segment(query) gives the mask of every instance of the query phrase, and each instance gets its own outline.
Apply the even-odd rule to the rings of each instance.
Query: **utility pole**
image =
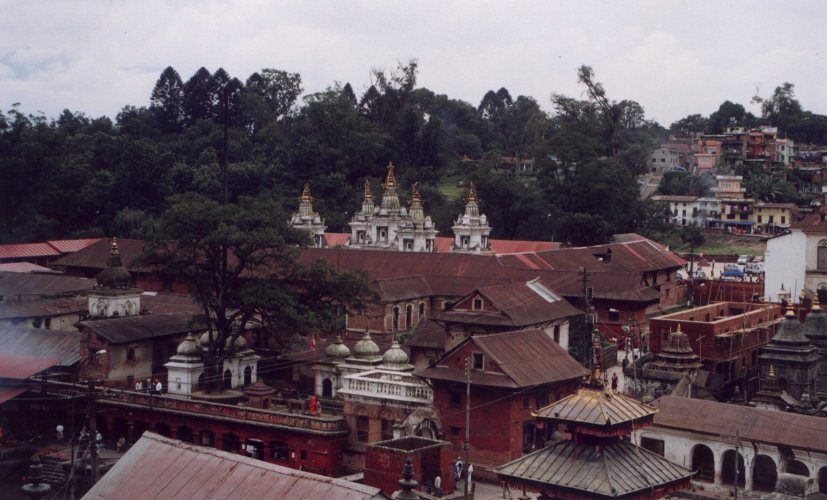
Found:
[[[469,490],[468,471],[470,467],[469,455],[470,449],[470,382],[471,368],[470,357],[466,359],[465,367],[466,389],[465,427],[465,441],[463,446],[465,453],[465,466],[463,471],[464,475],[464,500],[468,500]]]
[[[592,348],[592,343],[591,339],[595,322],[594,311],[592,306],[593,292],[591,285],[591,277],[589,271],[582,266],[578,274],[582,276],[584,308],[585,312],[585,323],[588,334],[584,335],[582,349],[583,347],[583,357],[584,365],[589,368],[593,368],[591,361],[590,353]]]
[[[98,464],[97,441],[96,437],[97,435],[95,407],[94,381],[91,377],[88,381],[88,408],[89,434],[88,445],[90,450],[91,464],[91,481],[92,485],[96,484],[98,479]]]

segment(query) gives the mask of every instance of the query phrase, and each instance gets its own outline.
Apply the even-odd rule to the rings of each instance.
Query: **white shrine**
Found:
[[[318,248],[322,248],[326,246],[326,242],[324,233],[326,228],[324,220],[313,208],[309,185],[306,182],[299,200],[299,210],[292,215],[290,223],[292,227],[307,231],[313,239],[314,246]]]
[[[466,198],[465,212],[458,217],[452,229],[454,233],[454,241],[451,248],[451,252],[491,252],[491,247],[489,237],[491,230],[485,214],[480,214],[475,187],[473,183],[469,183],[469,188]]]
[[[106,266],[96,277],[96,286],[88,292],[88,313],[90,318],[107,318],[127,316],[134,316],[140,314],[141,308],[140,299],[142,291],[133,285],[133,279],[129,271],[123,266],[120,256],[116,238],[112,238],[110,254]]]

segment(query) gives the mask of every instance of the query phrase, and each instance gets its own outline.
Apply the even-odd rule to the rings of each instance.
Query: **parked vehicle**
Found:
[[[742,279],[744,276],[744,271],[739,265],[735,264],[726,264],[723,270],[720,274],[722,279]]]
[[[744,265],[746,265],[750,260],[750,256],[748,255],[740,255],[737,260],[737,264]]]
[[[699,280],[706,280],[707,276],[705,272],[701,269],[698,269],[694,271],[694,276],[693,274],[694,279]]]
[[[747,264],[745,268],[745,273],[749,275],[758,275],[764,273],[764,269],[763,262],[752,262]]]

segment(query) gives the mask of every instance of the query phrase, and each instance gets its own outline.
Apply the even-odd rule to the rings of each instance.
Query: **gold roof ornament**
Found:
[[[812,311],[821,311],[820,302],[818,298],[818,294],[816,293],[813,299],[813,304],[811,310]]]
[[[384,185],[385,188],[397,187],[397,182],[394,175],[394,166],[390,160],[387,169],[387,174],[386,179]]]
[[[116,237],[113,237],[111,242],[110,251],[110,255],[113,256],[118,256],[119,254],[119,249]]]
[[[299,201],[302,202],[311,202],[312,200],[311,194],[310,191],[309,183],[305,183],[300,198],[299,196]]]
[[[416,182],[412,185],[411,190],[411,200],[410,204],[419,203],[421,204],[422,200],[418,187],[419,182]]]
[[[475,188],[474,183],[469,181],[469,188],[468,192],[466,196],[466,202],[478,202]]]
[[[768,376],[770,379],[774,379],[776,376],[775,372],[774,365],[771,364],[769,368]]]
[[[373,198],[371,187],[369,181],[366,179],[364,183],[364,199],[367,200],[372,200]]]

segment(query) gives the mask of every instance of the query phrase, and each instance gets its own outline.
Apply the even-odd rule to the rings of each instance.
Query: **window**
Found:
[[[406,316],[405,321],[406,319],[405,328],[409,330],[412,326],[413,322],[413,305],[409,304],[406,307]]]
[[[46,329],[50,329],[51,327],[51,317],[47,317],[45,318],[44,319],[44,328]]]
[[[300,458],[302,461],[306,461],[307,459],[307,451],[305,450],[301,450],[300,453]]]
[[[768,221],[770,224],[774,223],[774,217],[773,215],[769,215],[768,220]]]
[[[474,298],[472,304],[472,309],[475,310],[483,310],[483,300],[480,298]]]
[[[757,221],[758,223],[762,223],[762,215],[758,215]]]
[[[394,421],[388,416],[383,416],[381,423],[381,441],[389,440],[393,439]]]
[[[356,417],[357,437],[357,441],[365,443],[369,441],[369,417],[365,415],[360,415]]]
[[[424,302],[421,302],[419,305],[419,320],[422,321],[420,320],[424,319],[425,313],[425,306]]]
[[[553,328],[553,338],[555,342],[559,344],[560,340],[560,325],[555,325]]]
[[[289,454],[288,446],[285,442],[279,441],[270,441],[270,458],[278,460],[288,460]]]
[[[457,437],[460,436],[462,429],[461,427],[454,426],[450,426],[449,428],[450,432],[453,437]]]
[[[400,311],[398,306],[394,306],[396,307],[393,307],[392,316],[392,330],[396,332],[399,328],[399,321]]]
[[[827,240],[822,240],[818,242],[817,259],[817,269],[822,270],[827,270]]]
[[[127,355],[126,357],[127,361],[134,362],[135,360],[135,347],[133,346],[129,346],[127,351]]]
[[[781,224],[785,224],[786,222],[786,218],[785,216],[781,216]]]
[[[619,311],[615,309],[610,309],[608,315],[608,321],[612,321],[614,322],[619,321]]]
[[[484,370],[484,353],[474,352],[472,356],[472,369],[477,370]]]
[[[663,457],[664,455],[664,440],[651,438],[647,437],[641,437],[641,447]]]
[[[453,389],[450,393],[450,399],[449,403],[451,407],[460,407],[461,405],[461,396],[459,390],[455,389]]]

